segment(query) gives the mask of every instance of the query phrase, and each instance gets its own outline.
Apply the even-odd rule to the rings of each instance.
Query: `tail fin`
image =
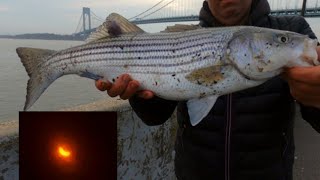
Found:
[[[56,51],[44,49],[28,48],[18,47],[16,51],[22,62],[30,78],[28,81],[27,88],[26,102],[25,103],[24,110],[25,110],[29,109],[40,96],[44,91],[52,82],[48,82],[50,81],[48,77],[44,77],[42,74],[41,69],[41,64],[43,64],[48,58],[50,56],[56,53]]]

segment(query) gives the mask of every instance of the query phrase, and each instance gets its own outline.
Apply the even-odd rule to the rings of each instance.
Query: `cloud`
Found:
[[[9,7],[2,5],[0,5],[0,12],[8,11],[9,9]]]
[[[14,0],[2,0],[7,2],[6,3],[0,2],[0,22],[6,23],[5,27],[0,28],[0,35],[4,32],[20,33],[49,32],[67,34],[74,33],[77,28],[82,12],[82,7],[89,7],[94,14],[91,18],[92,22],[92,27],[102,24],[101,19],[105,19],[112,12],[118,13],[127,18],[133,17],[143,12],[157,4],[161,0],[67,0],[57,0],[53,1],[47,0],[30,0],[26,1]],[[184,11],[188,7],[196,7],[189,3],[185,3],[185,0],[176,0],[171,5],[153,14],[153,16],[163,17],[163,14],[173,14],[170,12],[175,12],[179,13]],[[173,0],[164,0],[161,4],[144,14],[145,15],[151,13],[166,4]],[[194,0],[196,5],[201,5],[202,1]],[[195,12],[198,13],[199,8],[196,8]],[[9,11],[4,13],[1,11]]]

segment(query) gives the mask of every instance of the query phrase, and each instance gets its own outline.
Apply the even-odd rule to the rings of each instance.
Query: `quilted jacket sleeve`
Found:
[[[312,127],[318,132],[320,133],[320,110],[316,108],[308,107],[303,105],[299,105],[301,106],[301,111],[303,119],[304,119],[308,122],[309,122]]]

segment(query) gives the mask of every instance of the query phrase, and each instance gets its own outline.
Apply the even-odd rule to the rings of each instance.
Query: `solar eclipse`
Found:
[[[58,147],[58,151],[59,155],[63,158],[67,158],[70,157],[71,153],[69,150],[66,150],[61,146]]]
[[[19,169],[20,173],[19,177],[21,180],[38,179],[47,179],[45,180],[57,179],[61,180],[68,179],[93,179],[97,180],[104,179],[116,179],[117,175],[117,128],[116,113],[96,112],[20,112],[20,116],[19,131],[20,139],[19,143],[20,147],[20,167]]]

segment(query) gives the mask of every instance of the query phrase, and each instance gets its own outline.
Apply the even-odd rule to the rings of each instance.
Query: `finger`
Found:
[[[134,80],[133,80],[129,82],[127,87],[124,92],[120,95],[120,98],[124,100],[128,99],[136,93],[139,88],[139,82]]]
[[[129,82],[132,80],[130,76],[128,74],[124,74],[119,77],[108,91],[108,95],[112,97],[114,97],[120,95],[124,92],[127,87]]]
[[[290,87],[290,92],[293,97],[297,100],[301,102],[307,102],[311,101],[313,102],[314,100],[320,102],[320,94],[315,92],[316,93],[309,92],[305,92],[301,90],[298,88],[294,88]]]
[[[102,80],[97,80],[96,82],[95,80],[95,85],[98,90],[103,91],[108,90],[112,87],[112,83],[111,83],[108,81],[106,82]]]
[[[143,91],[138,92],[138,96],[144,99],[150,99],[154,97],[154,93],[151,91],[147,90],[143,90]]]
[[[320,106],[320,96],[293,96],[298,102],[303,104],[307,106],[318,107]]]
[[[317,66],[313,67],[298,67],[287,69],[284,76],[290,79],[301,82],[309,84],[318,85],[320,85],[320,66]]]
[[[289,80],[288,83],[291,89],[293,89],[298,92],[305,95],[320,95],[320,85],[311,85],[297,81],[291,80]]]

